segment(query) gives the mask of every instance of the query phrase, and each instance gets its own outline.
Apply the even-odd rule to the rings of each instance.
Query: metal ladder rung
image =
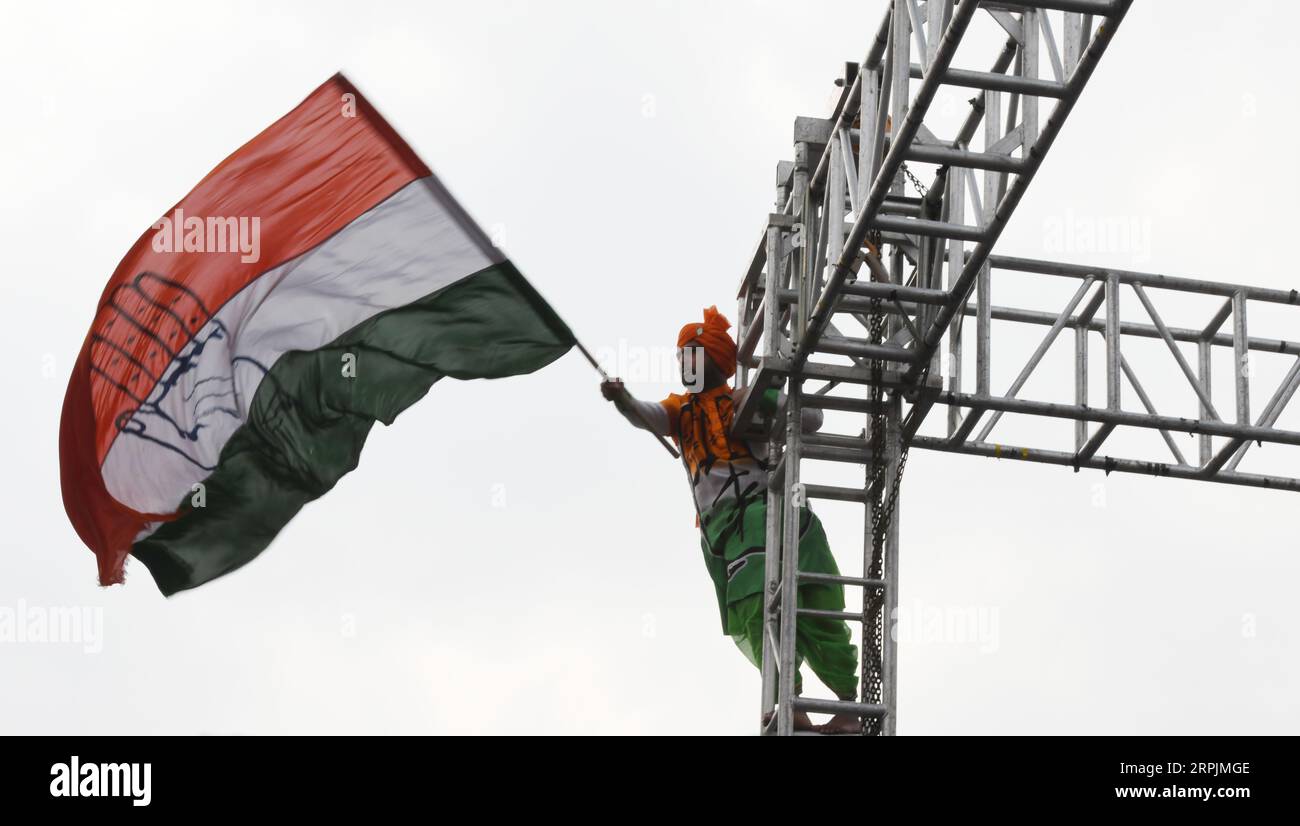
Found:
[[[871,222],[872,226],[879,229],[893,231],[905,234],[978,242],[985,240],[985,231],[978,227],[953,224],[935,220],[898,218],[894,216],[878,215]]]
[[[814,484],[804,484],[806,498],[835,500],[862,503],[867,502],[867,492],[863,489]]]
[[[905,156],[907,160],[1000,172],[1021,173],[1028,163],[1025,159],[995,152],[977,152],[955,148],[918,144],[913,144],[908,147]],[[933,222],[942,227],[956,227],[964,230],[968,229],[979,234],[982,239],[983,229]],[[945,235],[941,237],[962,237],[958,235]],[[967,238],[964,240],[981,240],[978,238]]]
[[[865,298],[878,298],[884,301],[905,301],[920,304],[939,306],[945,305],[951,298],[946,290],[924,288],[865,281],[854,281],[843,284],[840,290],[844,295]],[[881,309],[888,311],[887,306]]]
[[[1027,9],[1052,10],[1090,14],[1108,17],[1116,14],[1118,5],[1114,0],[998,0],[994,2],[982,2],[982,7],[988,9],[997,9],[1017,11]]]
[[[896,214],[914,217],[921,217],[921,199],[904,197],[886,196],[879,211],[884,214]]]
[[[873,414],[879,412],[877,405],[867,399],[848,398],[839,396],[807,394],[803,396],[800,403],[803,408],[852,412],[869,413]]]
[[[803,434],[801,442],[805,445],[858,449],[865,448],[867,443],[862,435],[854,436],[816,431]]]
[[[894,345],[873,344],[865,340],[831,335],[822,335],[814,351],[830,354],[879,359],[892,362],[911,363],[916,361],[917,357],[914,351]]]
[[[837,300],[833,309],[835,313],[867,313],[872,309],[869,299],[865,299],[859,296],[846,293]],[[781,289],[779,297],[780,304],[783,313],[798,302],[798,292],[792,289]],[[766,302],[766,291],[757,287],[754,291],[755,296]],[[892,288],[891,292],[898,293],[887,297],[892,298],[902,298],[906,299],[906,295],[897,292],[897,288]],[[886,305],[885,310],[890,313],[897,312],[892,306]],[[923,303],[941,304],[941,301],[928,301]],[[903,288],[909,292],[915,291],[915,288]],[[921,292],[929,293],[934,291],[926,290]]]
[[[955,69],[950,68],[944,75],[944,84],[986,90],[1001,91],[1053,98],[1064,98],[1066,93],[1066,85],[1055,81],[989,72]]]
[[[800,616],[809,616],[835,620],[843,620],[849,622],[866,622],[864,616],[860,613],[855,613],[844,611],[839,611],[824,609],[802,608],[797,608],[796,613]]]
[[[883,717],[887,712],[885,706],[880,704],[872,704],[849,701],[820,699],[816,698],[795,697],[792,704],[796,710],[834,714],[848,713],[863,717]]]
[[[801,449],[802,454],[800,458],[804,460],[820,461],[862,465],[871,462],[869,449],[865,448],[852,448],[825,446],[806,446]]]
[[[801,583],[836,584],[883,589],[887,587],[887,583],[883,580],[842,575],[838,575],[815,572],[801,572],[797,574]]]
[[[872,371],[856,366],[811,362],[805,364],[801,373],[804,378],[815,380],[867,385],[873,383]],[[886,386],[895,387],[901,384],[902,371],[886,368],[882,380]]]
[[[861,464],[871,461],[871,453],[864,438],[851,436],[816,432],[804,434],[800,455],[800,459],[843,462],[854,464]]]

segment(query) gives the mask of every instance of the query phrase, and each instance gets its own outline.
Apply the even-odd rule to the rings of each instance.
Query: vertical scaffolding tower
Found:
[[[897,722],[897,647],[893,630],[898,598],[899,486],[910,448],[914,448],[1300,491],[1300,479],[1236,471],[1251,443],[1300,444],[1300,433],[1274,427],[1300,383],[1300,343],[1247,335],[1247,304],[1300,305],[1298,293],[994,255],[1000,237],[1131,5],[1131,0],[1044,0],[1040,2],[893,0],[862,63],[846,65],[837,105],[829,118],[796,118],[793,160],[777,164],[775,204],[739,288],[739,386],[786,388],[785,427],[771,430],[756,409],[763,392],[752,392],[735,417],[738,433],[768,442],[773,464],[768,494],[766,614],[761,700],[763,713],[776,709],[763,733],[789,735],[795,711],[857,714],[864,734],[895,734]],[[806,698],[794,694],[796,617],[819,614],[861,624],[861,689],[855,701]],[[797,509],[814,499],[857,503],[865,509],[861,575],[835,577],[799,571]],[[1160,415],[1122,349],[1133,338],[1162,341],[1191,387],[1195,408],[1186,415]],[[1059,313],[992,304],[993,276],[998,270],[1075,280],[1078,287]],[[1041,341],[1008,389],[998,394],[990,381],[994,321],[1046,328]],[[1018,394],[1065,328],[1074,331],[1073,399],[1030,402]],[[1073,420],[1073,450],[993,443],[989,435],[1004,413]],[[1295,358],[1269,402],[1254,422],[1251,418],[1249,357],[1254,350]],[[1106,439],[1120,427],[1157,430],[1172,454],[1171,462],[1098,455]],[[1221,303],[1201,328],[1169,327],[1151,297],[1166,291],[1214,297]],[[828,612],[797,607],[798,585],[817,581],[861,588],[861,611]],[[801,433],[797,425],[802,407],[864,415],[860,433]],[[1232,352],[1235,418],[1224,421],[1213,404],[1211,378],[1215,347]],[[804,483],[802,469],[809,462],[864,466],[863,483],[854,487]],[[1106,406],[1088,405],[1089,341],[1095,334],[1103,342]],[[963,388],[963,321],[974,316],[974,393]],[[1170,433],[1199,433],[1199,462],[1188,463]],[[942,436],[918,432],[935,404],[949,408]],[[1150,323],[1121,319],[1121,291],[1134,294]],[[1124,379],[1137,395],[1141,411],[1120,406]],[[975,61],[983,54],[983,68],[958,68],[956,59]],[[1194,346],[1195,369],[1182,349]]]

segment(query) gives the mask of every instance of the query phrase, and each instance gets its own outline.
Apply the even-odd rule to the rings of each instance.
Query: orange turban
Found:
[[[732,377],[736,370],[737,345],[726,331],[731,327],[730,322],[717,310],[716,305],[703,310],[703,323],[690,323],[684,326],[679,333],[677,344],[679,348],[694,345],[702,346],[710,358],[721,370],[727,378]]]

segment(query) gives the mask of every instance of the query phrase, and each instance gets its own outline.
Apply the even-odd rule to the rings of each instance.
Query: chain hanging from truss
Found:
[[[870,363],[871,379],[869,394],[872,408],[869,441],[871,453],[871,471],[868,488],[871,502],[871,559],[864,576],[869,579],[883,580],[884,552],[889,526],[892,521],[908,456],[907,445],[902,446],[893,480],[886,495],[887,466],[885,457],[889,437],[883,383],[884,362],[873,358]],[[880,704],[883,700],[883,656],[886,619],[884,612],[887,594],[881,588],[863,588],[863,612],[868,621],[864,627],[861,664],[862,702]],[[869,314],[868,339],[874,344],[882,344],[887,316],[881,310],[881,300],[873,297]],[[882,734],[882,721],[878,718],[863,718],[863,735]]]
[[[923,199],[929,195],[928,189],[911,171],[906,164],[901,164],[900,167],[902,172],[917,190]]]
[[[869,393],[872,409],[869,437],[872,460],[868,489],[871,500],[871,516],[872,548],[870,561],[864,576],[869,579],[880,579],[883,565],[882,533],[878,527],[883,508],[882,494],[887,470],[884,459],[884,418],[883,361],[874,358],[871,362],[871,381]],[[882,664],[883,646],[883,595],[879,589],[863,588],[863,612],[868,621],[864,625],[861,662],[862,703],[882,703],[883,671]],[[881,310],[879,297],[871,300],[868,335],[869,342],[877,345],[882,341],[885,317]],[[879,719],[863,718],[863,735],[879,735],[881,726]]]

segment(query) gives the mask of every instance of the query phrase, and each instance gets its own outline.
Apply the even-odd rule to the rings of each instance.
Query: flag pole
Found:
[[[654,432],[650,424],[635,406],[629,406],[630,412],[658,441],[675,459],[680,457],[679,452],[662,436]],[[594,369],[599,373],[604,381],[609,382],[611,378],[582,343],[575,338],[574,342],[577,348]],[[624,387],[623,394],[630,399],[630,395]]]

